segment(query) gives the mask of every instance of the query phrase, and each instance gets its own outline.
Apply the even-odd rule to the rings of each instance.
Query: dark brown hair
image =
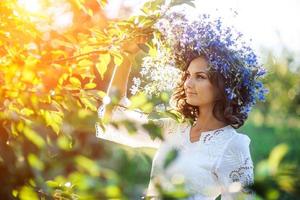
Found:
[[[223,75],[211,67],[209,67],[208,77],[210,82],[217,88],[218,92],[218,96],[216,100],[214,105],[213,112],[214,117],[220,121],[224,122],[225,124],[230,125],[235,128],[238,128],[242,126],[247,118],[246,114],[240,112],[240,107],[238,104],[237,100],[233,99],[234,100],[227,100],[225,92],[225,79]],[[186,95],[184,89],[184,83],[187,77],[186,71],[188,67],[192,60],[198,57],[203,57],[207,59],[205,55],[201,55],[193,54],[195,55],[190,55],[190,57],[186,63],[183,70],[184,72],[182,75],[181,79],[176,88],[172,96],[172,101],[175,101],[177,111],[179,111],[184,117],[189,119],[195,121],[199,113],[199,107],[190,105],[186,101]],[[247,94],[246,92],[240,91],[240,95]]]

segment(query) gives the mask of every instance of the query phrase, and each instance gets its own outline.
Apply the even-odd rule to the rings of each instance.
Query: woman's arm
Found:
[[[120,126],[117,128],[109,123],[106,125],[104,130],[99,124],[96,124],[96,137],[107,140],[135,148],[140,147],[148,147],[158,149],[162,141],[162,139],[158,137],[153,137],[157,135],[158,132],[150,133],[142,126],[149,123],[150,121],[147,114],[145,114],[138,110],[131,110],[126,107],[130,104],[130,100],[126,97],[123,97],[119,103],[120,106],[116,106],[112,111],[111,118],[111,122],[117,122]],[[161,118],[157,119],[151,119],[152,123],[160,128],[163,139],[166,139],[166,134],[168,129],[173,128],[177,123],[174,119],[168,118]],[[136,130],[135,133],[130,133],[127,126],[123,124],[124,120],[133,124]],[[99,117],[102,118],[103,116],[103,111],[104,107],[102,105],[99,109]]]
[[[249,137],[242,134],[237,134],[228,145],[222,157],[215,170],[215,174],[217,175],[217,180],[220,186],[221,192],[221,200],[236,200],[240,199],[253,200],[255,194],[249,189],[246,187],[251,185],[254,181],[253,164],[250,152],[249,145],[251,141]]]
[[[138,44],[140,44],[145,43],[148,39],[148,37],[140,37],[135,39],[135,41],[127,42],[122,45],[122,49],[124,50],[123,61],[121,65],[119,66],[115,66],[115,67],[112,74],[111,80],[107,89],[106,93],[109,98],[111,98],[118,93],[120,99],[123,97],[127,98],[127,88],[129,75],[131,70],[133,61],[136,56],[140,50],[139,46],[138,48]],[[109,109],[110,108],[105,108],[104,113],[105,118],[110,118],[110,115],[113,108]]]
[[[118,101],[119,106],[111,107],[104,104],[100,106],[98,110],[99,118],[104,119],[105,123],[103,125],[105,129],[97,123],[96,126],[96,136],[99,138],[115,142],[132,147],[147,147],[158,148],[161,142],[161,139],[157,137],[153,138],[143,126],[145,124],[149,123],[148,116],[140,111],[127,109],[130,104],[130,101],[127,97],[127,89],[128,79],[131,69],[133,60],[136,54],[139,50],[137,44],[134,43],[126,46],[126,48],[130,55],[124,57],[123,62],[120,66],[116,66],[113,73],[112,78],[108,87],[107,92],[108,97],[112,98],[117,90],[121,98],[119,102]],[[168,118],[162,118],[152,120],[150,121],[161,128],[162,136],[166,129],[174,125],[175,125],[175,120]],[[134,124],[136,129],[135,134],[130,133],[126,127],[122,123],[125,120],[129,121]],[[119,128],[117,128],[107,122],[121,122],[121,125]]]
[[[119,66],[115,66],[110,83],[109,84],[106,92],[107,96],[111,99],[114,95],[118,94],[120,98],[125,97],[126,99],[127,95],[127,88],[129,75],[131,70],[133,57],[131,56],[124,56],[122,64]],[[104,117],[108,120],[110,120],[110,116],[113,108],[109,108],[109,106],[103,105],[104,107]]]
[[[112,91],[116,89],[117,89],[121,97],[126,96],[127,96],[127,87],[129,75],[132,67],[132,63],[133,57],[131,56],[125,56],[124,55],[122,64],[120,66],[116,66],[114,72],[111,82],[108,87],[107,92],[108,96],[112,97]]]

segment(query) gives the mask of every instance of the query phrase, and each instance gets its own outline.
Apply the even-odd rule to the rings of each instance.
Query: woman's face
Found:
[[[203,57],[199,57],[191,61],[186,72],[187,74],[186,79],[184,83],[184,88],[186,96],[186,99],[187,103],[193,106],[202,106],[211,105],[215,101],[216,95],[216,89],[212,84],[209,79],[208,74],[208,64],[207,60]]]

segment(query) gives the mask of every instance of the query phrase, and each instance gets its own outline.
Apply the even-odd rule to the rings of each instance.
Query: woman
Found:
[[[112,126],[107,126],[105,132],[97,125],[97,137],[135,147],[152,147],[157,149],[152,164],[151,177],[146,196],[152,199],[160,199],[159,187],[168,192],[174,190],[179,183],[184,183],[184,190],[190,195],[188,199],[205,200],[212,200],[221,195],[222,200],[237,199],[252,199],[254,196],[247,186],[253,183],[253,165],[249,148],[250,138],[244,134],[238,133],[235,129],[241,127],[247,118],[250,109],[254,104],[255,95],[262,97],[265,90],[254,90],[261,87],[261,83],[255,79],[264,73],[262,68],[253,70],[257,64],[252,56],[243,56],[228,48],[229,43],[222,43],[220,39],[222,35],[218,34],[221,22],[209,23],[211,30],[215,30],[214,34],[207,30],[208,25],[200,21],[188,24],[185,28],[181,23],[181,37],[192,33],[202,45],[201,50],[196,49],[197,45],[190,40],[183,40],[189,44],[176,43],[178,48],[175,52],[177,64],[182,66],[182,78],[173,94],[172,98],[176,103],[177,110],[187,119],[192,119],[192,124],[187,120],[182,123],[166,118],[151,120],[162,128],[164,140],[151,138],[141,125],[150,122],[146,114],[126,109],[131,104],[126,95],[128,78],[130,71],[132,57],[125,59],[123,65],[118,68],[107,92],[108,96],[112,95],[113,90],[118,90],[123,98],[119,101],[120,106],[115,107],[112,113],[103,106],[99,110],[99,117],[111,116],[112,120],[132,119],[138,124],[138,134],[130,135],[124,127],[117,129]],[[173,149],[178,154],[174,161],[166,166],[166,159]],[[128,52],[137,53],[138,47],[134,44],[126,48]],[[194,29],[199,33],[206,32],[197,38]],[[244,69],[246,64],[242,61],[247,62],[248,68]],[[252,58],[251,63],[248,59]]]

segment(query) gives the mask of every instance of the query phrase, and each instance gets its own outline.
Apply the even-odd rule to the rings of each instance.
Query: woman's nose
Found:
[[[192,88],[193,84],[193,80],[192,82],[191,78],[188,78],[186,79],[184,84],[186,88]]]

